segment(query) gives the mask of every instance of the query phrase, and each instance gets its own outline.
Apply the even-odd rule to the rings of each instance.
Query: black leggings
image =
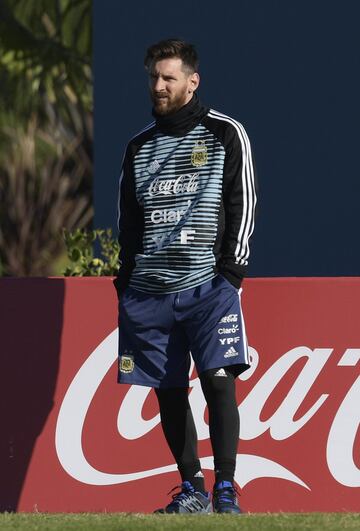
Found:
[[[235,380],[231,370],[223,369],[218,376],[218,369],[210,369],[200,375],[201,386],[209,409],[209,430],[213,450],[216,482],[225,480],[232,481],[234,475],[239,434],[239,417],[235,395]],[[197,450],[197,434],[188,398],[188,388],[183,388],[155,389],[159,403],[162,426],[167,442],[177,464],[183,481],[191,481],[197,489],[202,479],[194,478],[195,474],[199,476],[200,466]]]

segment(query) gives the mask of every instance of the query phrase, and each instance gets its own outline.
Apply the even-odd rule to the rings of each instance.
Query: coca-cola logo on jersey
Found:
[[[183,174],[176,178],[172,179],[161,179],[158,177],[154,179],[149,187],[149,196],[168,195],[175,195],[187,193],[193,193],[197,192],[199,185],[199,172],[195,173]]]
[[[259,357],[261,353],[250,347],[251,368],[239,377],[244,385],[254,383],[239,404],[241,422],[240,441],[251,441],[268,434],[274,442],[281,441],[285,445],[301,434],[311,422],[316,429],[317,419],[327,404],[337,400],[327,421],[325,449],[314,445],[311,451],[318,452],[318,459],[324,461],[333,480],[344,486],[360,487],[360,471],[356,464],[354,447],[360,420],[360,376],[353,378],[345,393],[339,398],[332,396],[332,385],[325,394],[317,389],[318,376],[331,368],[332,374],[341,377],[341,370],[345,367],[355,367],[360,359],[360,348],[347,348],[334,360],[334,348],[310,348],[306,346],[298,346],[282,353],[259,375]],[[61,465],[68,474],[80,482],[95,485],[110,485],[129,482],[152,476],[176,471],[176,465],[170,462],[162,466],[122,473],[100,470],[89,462],[83,449],[83,437],[84,425],[95,395],[104,378],[116,360],[117,344],[117,330],[114,331],[102,341],[86,360],[75,376],[65,394],[58,416],[56,430],[56,449]],[[128,389],[118,410],[117,425],[118,436],[129,441],[136,441],[146,437],[160,422],[159,414],[145,419],[142,413],[144,404],[150,392],[149,388],[133,386]],[[253,453],[238,453],[237,460],[236,481],[242,487],[253,480],[265,477],[281,478],[311,491],[311,479],[292,469],[281,460]],[[206,406],[198,378],[192,378],[190,400],[200,441],[210,438],[204,414]],[[287,393],[278,399],[276,409],[264,419],[263,413],[270,396],[275,392],[280,382],[290,374],[292,378]],[[212,455],[200,455],[203,469],[213,469]],[[301,361],[301,368],[294,372]]]

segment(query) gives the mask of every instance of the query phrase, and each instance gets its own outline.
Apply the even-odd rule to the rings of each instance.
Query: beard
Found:
[[[187,103],[187,96],[188,94],[186,88],[183,91],[175,95],[171,96],[167,94],[157,94],[151,93],[151,97],[153,104],[155,112],[159,115],[166,115],[174,113],[182,107]]]

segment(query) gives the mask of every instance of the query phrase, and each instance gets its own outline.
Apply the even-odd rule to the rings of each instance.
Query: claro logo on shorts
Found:
[[[230,334],[238,332],[239,328],[240,327],[236,324],[231,327],[227,327],[219,328],[218,330],[218,334],[221,335],[226,334]]]

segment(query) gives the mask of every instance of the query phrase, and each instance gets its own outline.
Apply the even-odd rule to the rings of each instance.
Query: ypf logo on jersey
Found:
[[[204,140],[199,140],[195,142],[195,145],[192,150],[191,161],[192,165],[197,167],[205,165],[208,161],[208,157],[207,148]]]

